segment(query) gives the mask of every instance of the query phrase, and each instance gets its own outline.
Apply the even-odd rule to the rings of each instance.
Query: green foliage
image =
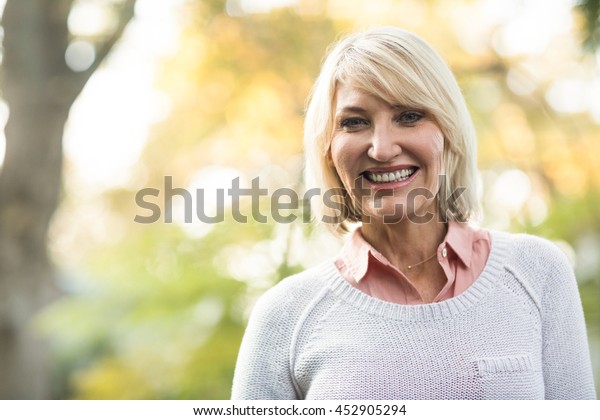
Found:
[[[597,50],[600,45],[600,0],[580,0],[577,5],[577,6],[584,18],[584,46],[593,51]]]
[[[94,278],[89,287],[60,302],[48,311],[42,321],[44,329],[57,329],[66,324],[71,327],[55,336],[55,344],[64,364],[76,369],[71,385],[74,398],[193,398],[195,387],[207,391],[206,384],[223,383],[223,375],[230,380],[236,350],[223,351],[223,335],[230,340],[239,340],[244,328],[239,311],[239,296],[245,292],[245,284],[219,273],[211,260],[215,251],[226,245],[236,235],[227,235],[217,229],[202,241],[191,241],[175,226],[156,225],[151,227],[143,226],[120,243],[95,253],[89,260],[89,272]],[[228,398],[228,387],[214,385],[211,398]],[[189,374],[197,381],[184,388],[179,383]],[[125,259],[115,261],[115,253]]]

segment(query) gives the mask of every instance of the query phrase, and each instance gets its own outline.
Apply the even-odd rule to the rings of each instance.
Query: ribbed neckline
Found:
[[[434,321],[453,317],[467,310],[475,305],[493,289],[503,269],[506,259],[509,234],[501,232],[491,231],[492,238],[490,254],[482,272],[472,285],[463,293],[455,297],[440,302],[414,305],[407,305],[384,301],[371,296],[354,287],[344,279],[337,268],[331,260],[323,264],[321,273],[326,277],[331,291],[340,298],[363,311],[376,316],[407,322],[421,322]]]

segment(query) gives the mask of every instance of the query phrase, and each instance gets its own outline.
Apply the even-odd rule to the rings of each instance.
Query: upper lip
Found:
[[[416,165],[404,164],[400,165],[398,165],[387,167],[383,167],[371,168],[364,171],[362,172],[365,173],[384,173],[393,172],[405,169],[415,168],[419,168]]]

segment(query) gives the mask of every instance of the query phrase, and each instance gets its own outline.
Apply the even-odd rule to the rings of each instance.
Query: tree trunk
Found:
[[[6,152],[0,180],[0,398],[11,399],[48,398],[52,395],[47,359],[47,345],[36,336],[31,324],[33,318],[49,301],[54,293],[53,271],[46,252],[46,236],[50,219],[57,206],[61,181],[63,127],[68,115],[68,105],[63,102],[58,94],[60,74],[64,73],[64,53],[68,40],[68,31],[65,24],[70,6],[69,1],[9,0],[6,4],[3,17],[4,44],[2,92],[11,112],[5,129],[6,141]]]
[[[2,19],[4,33],[2,67],[2,95],[11,112],[5,129],[6,149],[4,164],[0,169],[0,399],[24,399],[49,398],[53,396],[47,345],[37,337],[31,322],[42,308],[59,295],[54,279],[53,269],[48,257],[46,243],[48,226],[59,201],[61,181],[63,131],[70,107],[91,75],[122,33],[126,24],[132,16],[135,0],[124,0],[116,31],[102,43],[97,43],[97,59],[88,70],[76,74],[66,66],[64,56],[69,40],[67,20],[73,0],[7,0]]]

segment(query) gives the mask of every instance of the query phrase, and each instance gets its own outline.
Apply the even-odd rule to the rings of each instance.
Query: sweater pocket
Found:
[[[513,356],[509,356],[493,358],[486,358],[480,359],[475,361],[477,373],[481,378],[488,375],[507,373],[513,373],[533,371],[534,369],[533,364],[529,355],[517,355]]]
[[[531,355],[523,355],[513,355],[498,357],[492,357],[479,359],[474,362],[477,380],[480,386],[481,396],[485,399],[544,399],[544,393],[543,377],[541,369],[537,369]]]

